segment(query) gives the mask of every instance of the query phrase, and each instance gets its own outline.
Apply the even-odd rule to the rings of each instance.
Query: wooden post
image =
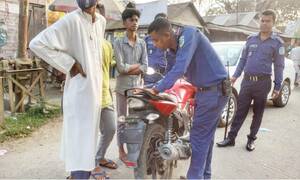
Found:
[[[4,100],[3,85],[3,77],[0,77],[0,126],[4,121]]]
[[[41,73],[38,73],[38,75],[32,83],[30,87],[28,88],[28,92],[31,92],[34,88],[37,83],[38,82],[39,82],[42,80],[40,79],[42,75]],[[16,106],[16,110],[17,109],[21,106],[22,103],[23,105],[23,102],[26,96],[25,97],[25,93],[26,92],[22,91],[23,92],[23,96]],[[29,97],[31,97],[30,95]]]
[[[38,75],[39,73],[41,75],[39,79],[39,84],[40,94],[42,101],[45,101],[45,88],[44,81],[43,76],[44,78],[43,73],[44,75],[44,70],[40,71],[39,71]]]
[[[9,97],[10,109],[11,113],[15,113],[15,108],[14,99],[13,84],[12,80],[8,78],[7,80],[8,82],[9,93]],[[8,75],[8,77],[11,77],[11,75]]]

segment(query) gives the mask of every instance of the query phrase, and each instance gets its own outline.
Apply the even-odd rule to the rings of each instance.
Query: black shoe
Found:
[[[255,148],[254,140],[252,139],[248,139],[247,143],[246,148],[248,151],[253,151]]]
[[[187,180],[186,176],[180,176],[180,179],[185,180]]]
[[[222,147],[233,146],[235,145],[235,140],[227,137],[226,139],[220,142],[216,143],[218,147]]]

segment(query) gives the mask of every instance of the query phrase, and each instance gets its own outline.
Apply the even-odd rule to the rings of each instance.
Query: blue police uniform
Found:
[[[151,67],[161,74],[164,75],[171,69],[172,65],[174,65],[175,57],[172,52],[168,51],[164,51],[154,46],[151,36],[146,36],[145,40],[147,48],[148,58],[148,66]],[[156,74],[152,75],[147,75],[147,73],[144,77],[144,81],[145,85],[151,84],[155,84],[157,82],[161,79],[161,76]]]
[[[262,119],[268,94],[271,89],[272,79],[271,81],[272,69],[272,65],[274,62],[274,72],[275,76],[274,83],[274,90],[280,91],[283,78],[284,60],[284,49],[283,42],[280,37],[273,33],[269,38],[263,41],[260,38],[260,33],[250,36],[249,36],[243,51],[237,68],[233,76],[234,77],[238,78],[244,70],[244,77],[241,85],[241,89],[239,94],[238,103],[237,113],[231,127],[228,137],[231,139],[235,139],[248,113],[252,100],[254,101],[253,108],[254,115],[250,129],[250,133],[247,138],[252,141],[256,139],[256,135],[258,131],[261,124]]]
[[[166,65],[166,70],[164,74],[165,74],[171,70],[174,65],[176,61],[176,55],[173,51],[169,50],[167,50],[166,53],[167,64]]]
[[[178,45],[176,53],[176,62],[172,69],[166,74],[165,78],[160,81],[158,85],[154,87],[157,91],[162,92],[172,87],[176,80],[184,76],[186,77],[188,81],[198,88],[195,99],[196,104],[192,128],[191,130],[190,137],[192,148],[192,153],[191,162],[187,176],[190,179],[207,179],[211,178],[211,161],[213,145],[215,130],[216,130],[221,113],[228,99],[229,98],[222,94],[221,85],[223,80],[226,79],[227,73],[224,66],[205,35],[203,35],[201,31],[194,27],[187,26],[181,29],[177,37],[178,39]]]

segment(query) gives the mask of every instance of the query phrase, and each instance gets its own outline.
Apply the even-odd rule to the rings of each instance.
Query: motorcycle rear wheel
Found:
[[[164,140],[164,138],[166,130],[162,125],[155,123],[147,125],[146,131],[145,131],[143,144],[140,153],[138,161],[138,166],[135,170],[135,178],[142,179],[171,179],[173,170],[174,161],[163,160],[159,153],[157,148],[158,144]]]

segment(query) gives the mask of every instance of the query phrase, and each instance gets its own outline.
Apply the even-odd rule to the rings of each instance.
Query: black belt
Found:
[[[272,78],[271,77],[270,75],[257,75],[259,76],[249,75],[245,74],[244,77],[244,79],[251,81],[260,81],[268,79]]]
[[[221,84],[217,84],[219,85],[215,85],[208,87],[198,87],[197,90],[199,92],[216,91],[219,89],[221,90]]]

